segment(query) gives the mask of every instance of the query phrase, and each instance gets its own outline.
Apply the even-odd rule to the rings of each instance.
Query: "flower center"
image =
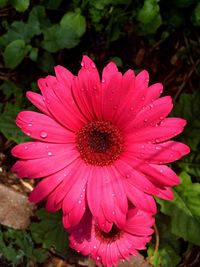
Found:
[[[107,232],[104,232],[98,228],[99,227],[95,225],[95,229],[96,237],[102,242],[107,243],[111,243],[115,241],[121,237],[123,233],[124,232],[117,227],[117,226],[113,224],[112,228],[111,228],[110,232],[106,233]]]
[[[113,163],[119,157],[122,152],[124,143],[121,131],[114,125],[108,121],[94,121],[87,124],[77,133],[76,138],[76,145],[79,152],[83,160],[87,163],[92,165],[103,166],[109,165]]]

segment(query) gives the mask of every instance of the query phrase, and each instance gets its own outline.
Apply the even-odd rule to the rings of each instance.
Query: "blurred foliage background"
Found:
[[[53,72],[53,67],[59,64],[66,67],[76,74],[83,54],[87,54],[94,59],[99,69],[103,68],[110,60],[114,61],[122,72],[130,68],[137,72],[146,68],[150,74],[150,82],[163,82],[165,89],[164,94],[170,94],[173,98],[175,108],[172,115],[182,117],[188,120],[187,128],[179,139],[189,145],[192,151],[187,157],[171,166],[180,176],[181,184],[174,188],[175,199],[170,202],[158,200],[158,211],[156,225],[156,233],[148,247],[147,252],[142,252],[146,259],[154,266],[169,267],[200,266],[200,184],[200,157],[199,153],[200,145],[200,89],[200,2],[196,0],[101,0],[75,0],[71,1],[63,0],[0,0],[0,118],[0,182],[18,190],[23,194],[27,192],[10,172],[10,168],[15,160],[10,154],[10,149],[17,143],[23,142],[27,139],[15,125],[16,114],[23,109],[34,109],[25,98],[25,92],[29,90],[38,91],[36,80]],[[60,214],[47,214],[42,204],[38,206],[29,228],[24,230],[16,230],[4,225],[0,226],[0,266],[48,266],[49,259],[56,256],[69,261],[70,256],[66,256],[68,244],[66,232],[62,229]]]

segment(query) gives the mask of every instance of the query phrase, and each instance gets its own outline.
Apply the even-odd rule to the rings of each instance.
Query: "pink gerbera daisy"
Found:
[[[123,76],[114,63],[109,63],[103,70],[101,81],[94,62],[84,55],[81,65],[81,69],[76,77],[68,70],[60,66],[55,67],[56,77],[48,76],[43,79],[39,79],[38,84],[42,95],[32,92],[27,92],[27,97],[42,113],[27,111],[20,112],[16,120],[17,125],[21,128],[23,132],[36,140],[18,145],[11,151],[13,155],[20,158],[11,169],[20,177],[35,178],[44,178],[35,188],[30,195],[29,200],[36,203],[47,197],[47,209],[52,212],[62,208],[63,212],[63,221],[66,228],[76,225],[81,220],[87,206],[102,230],[109,232],[113,226],[113,222],[118,228],[123,228],[126,222],[126,216],[128,209],[128,200],[140,209],[152,213],[156,213],[156,206],[152,195],[171,200],[173,196],[170,187],[178,184],[179,180],[177,176],[166,164],[174,161],[189,153],[189,147],[181,143],[168,140],[182,132],[186,122],[179,118],[166,118],[172,109],[172,101],[170,96],[159,98],[162,91],[162,84],[158,83],[148,86],[149,75],[147,71],[142,71],[136,77],[133,71],[129,69]]]
[[[70,246],[76,250],[84,255],[87,255],[94,259],[98,265],[102,263],[104,267],[105,266],[109,267],[113,266],[117,266],[118,260],[128,260],[131,255],[137,256],[137,250],[141,250],[146,249],[146,244],[150,241],[153,231],[151,228],[154,222],[154,218],[150,214],[137,209],[138,208],[133,208],[128,211],[126,223],[122,230],[120,229],[114,224],[111,229],[108,233],[102,231],[98,226],[95,221],[90,212],[86,211],[82,219],[78,225],[69,230],[70,234],[69,238],[70,242]]]

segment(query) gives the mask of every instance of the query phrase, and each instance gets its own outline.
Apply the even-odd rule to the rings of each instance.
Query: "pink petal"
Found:
[[[26,94],[26,96],[30,102],[38,108],[43,113],[51,117],[51,115],[49,111],[46,106],[42,96],[39,94],[34,92],[28,91]]]
[[[124,128],[125,127],[131,123],[131,124],[135,117],[142,108],[144,105],[145,95],[146,95],[149,76],[148,72],[146,71],[142,71],[137,75],[135,79],[133,77],[130,85],[128,94],[126,94],[126,98],[124,99],[123,100],[123,95],[124,93],[122,91],[121,99],[121,103],[118,111],[117,124],[121,126],[120,127]],[[122,78],[125,79],[125,76]],[[130,77],[126,77],[129,78],[130,80]],[[126,123],[126,125],[123,124]]]
[[[159,191],[156,195],[156,196],[165,200],[172,200],[174,197],[173,193],[171,188],[167,187],[166,187],[162,189],[159,189]]]
[[[117,160],[119,161],[115,163],[115,165],[119,172],[124,177],[127,182],[135,186],[140,190],[141,190],[146,193],[153,194],[154,194],[157,192],[157,188],[141,173],[137,171],[137,165],[133,166],[134,164],[134,160],[129,160],[127,157],[125,160],[125,158],[122,160]]]
[[[125,184],[125,188],[127,196],[132,203],[137,207],[140,209],[145,211],[149,213],[155,214],[156,212],[156,205],[154,200],[153,197],[143,192],[132,185],[130,183],[126,182]]]
[[[94,217],[97,217],[99,213],[101,202],[101,190],[102,192],[101,186],[102,182],[101,184],[102,177],[101,176],[101,172],[99,171],[100,167],[91,168],[91,172],[89,178],[88,176],[87,191],[87,199],[90,210]]]
[[[166,96],[156,100],[152,103],[148,105],[145,109],[138,113],[136,117],[131,123],[132,124],[128,126],[129,128],[129,132],[130,130],[132,131],[133,130],[132,127],[136,128],[147,127],[148,125],[153,126],[154,126],[165,118],[171,111],[173,107],[172,100],[170,96]]]
[[[112,76],[107,84],[107,87],[103,89],[102,87],[103,94],[102,103],[103,114],[103,118],[106,120],[109,120],[115,122],[117,119],[117,112],[120,107],[121,103],[120,104],[123,93],[121,89],[122,79],[122,75],[119,71]]]
[[[30,111],[23,111],[18,114],[16,121],[16,124],[20,127],[23,132],[29,136],[36,139],[47,142],[60,143],[70,143],[74,142],[75,136],[74,138],[74,134],[69,131],[65,128],[63,127],[51,118],[43,114],[38,113]]]
[[[131,156],[137,158],[142,159],[151,163],[160,164],[165,163],[169,163],[179,159],[184,155],[189,153],[188,147],[180,142],[180,145],[176,144],[175,145],[177,149],[178,150],[173,150],[173,143],[177,143],[172,141],[170,142],[166,142],[166,146],[161,143],[157,144],[141,144],[137,143],[130,145],[129,145],[127,153],[130,153]]]
[[[162,121],[159,125],[155,126],[150,126],[150,125],[144,128],[136,129],[126,136],[126,140],[128,144],[130,143],[145,142],[149,142],[158,143],[169,139],[179,134],[183,131],[184,126],[186,125],[186,121],[182,119],[178,118],[167,118],[162,120]]]
[[[64,177],[60,176],[59,173],[56,173],[53,177],[51,176],[46,178],[39,182],[30,194],[29,197],[29,201],[34,203],[38,203],[39,202],[43,199],[47,197],[62,181]]]
[[[148,179],[155,185],[159,187],[168,186],[172,186],[177,185],[181,182],[175,172],[170,168],[168,166],[164,165],[147,164],[143,163],[144,164],[138,165],[138,169],[147,176]]]
[[[38,80],[38,85],[40,88],[42,92],[43,96],[45,100],[45,103],[51,113],[58,122],[68,129],[72,131],[76,131],[83,125],[85,120],[84,118],[78,109],[72,97],[72,96],[68,98],[68,102],[65,102],[64,98],[63,100],[59,99],[55,92],[60,92],[63,85],[57,82],[56,78],[52,76],[47,76],[47,78]],[[65,93],[69,95],[69,91]]]
[[[72,163],[77,157],[77,153],[76,152],[75,154],[73,150],[71,151],[66,151],[65,153],[59,154],[55,156],[49,156],[49,158],[43,158],[28,160],[19,160],[13,165],[12,170],[12,171],[16,173],[18,177],[23,178],[23,177],[30,178],[39,178],[41,177],[50,175],[62,169]]]
[[[63,83],[66,89],[65,89],[66,91],[58,92],[60,93],[60,97],[62,98],[63,96],[66,97],[66,92],[68,90],[70,90],[73,80],[74,76],[71,72],[62,66],[58,65],[53,69],[55,69],[56,77],[59,83]]]
[[[78,176],[75,172],[74,175],[76,178],[73,183],[70,187],[67,185],[71,183],[69,182],[67,183],[65,187],[65,191],[66,195],[65,196],[62,205],[64,215],[65,213],[69,213],[74,207],[75,206],[81,206],[80,204],[84,202],[85,202],[85,190],[86,184],[88,180],[88,176],[90,175],[90,171],[88,167],[84,164],[80,164],[79,168],[78,166],[76,170],[77,171],[78,169]]]
[[[158,97],[159,98],[160,95],[163,91],[163,85],[160,83],[156,83],[154,84],[149,87],[148,88],[146,92],[144,103],[144,105],[148,105],[155,101]]]
[[[13,148],[11,152],[13,156],[18,157],[22,159],[35,159],[46,158],[47,162],[49,159],[54,159],[55,156],[60,156],[58,155],[72,153],[78,157],[79,157],[79,154],[73,144],[58,144],[39,142],[35,141],[33,142],[28,142],[21,144],[17,145]]]

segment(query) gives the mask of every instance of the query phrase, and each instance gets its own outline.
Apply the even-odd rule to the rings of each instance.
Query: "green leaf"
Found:
[[[175,235],[170,232],[169,227],[169,217],[166,216],[160,213],[157,213],[156,218],[156,225],[158,230],[159,238],[160,239],[159,244],[158,251],[157,251],[154,256],[155,246],[154,237],[148,247],[148,252],[147,250],[149,260],[155,267],[159,266],[166,267],[176,267],[180,260],[181,259],[179,255],[181,250],[181,244],[179,239]]]
[[[51,24],[49,19],[47,15],[46,16],[45,8],[42,6],[37,5],[39,6],[34,6],[29,15],[28,22],[29,27],[31,27],[33,32],[35,32],[37,35],[42,33],[42,31],[45,31]]]
[[[43,71],[47,73],[52,73],[55,65],[55,62],[53,56],[49,53],[45,51],[38,59],[38,67]]]
[[[80,10],[78,9],[74,12],[69,12],[65,14],[62,18],[60,22],[61,27],[67,32],[74,32],[74,34],[76,37],[80,37],[85,33],[86,29],[86,22],[85,17],[80,14]]]
[[[29,25],[28,24],[21,21],[14,21],[10,26],[7,33],[2,36],[1,40],[2,46],[4,46],[17,39],[22,39],[26,43],[30,42],[31,38],[38,32],[34,32],[34,28],[33,28]]]
[[[193,12],[191,19],[192,21],[195,26],[200,26],[200,3],[198,3]]]
[[[159,13],[160,9],[157,0],[145,0],[142,8],[139,10],[137,18],[141,23],[147,24],[151,22]]]
[[[4,111],[0,116],[0,132],[9,140],[11,140],[17,143],[22,143],[31,139],[29,138],[23,134],[21,130],[16,126],[15,121],[17,115],[20,110],[21,109],[17,106],[10,104],[12,103],[7,103],[7,104]]]
[[[174,189],[174,199],[171,201],[164,201],[157,198],[157,202],[161,205],[161,211],[165,214],[170,216],[171,220],[171,229],[172,233],[194,244],[200,245],[200,238],[199,240],[200,232],[200,205],[199,207],[200,199],[200,184],[192,183],[189,175],[184,172],[180,176],[181,180],[181,184]]]
[[[5,50],[3,55],[5,63],[5,66],[8,68],[14,69],[15,67],[21,63],[24,58],[26,54],[26,46],[24,41],[20,39],[18,39],[8,44]]]
[[[37,61],[38,55],[38,48],[36,48],[32,47],[30,51],[29,58],[33,61]]]
[[[45,209],[42,209],[38,210],[37,214],[41,221],[37,223],[32,223],[31,228],[31,233],[36,243],[42,243],[42,247],[45,248],[49,248],[53,247],[58,251],[62,253],[64,253],[65,252],[68,245],[68,236],[67,231],[63,228],[62,221],[62,217],[61,213],[57,212],[58,213],[50,213],[45,210]]]
[[[186,143],[191,149],[191,153],[189,154],[178,162],[178,164],[181,168],[187,172],[188,172],[193,175],[195,175],[197,180],[200,180],[200,156],[199,152],[200,148],[200,137],[199,133],[200,129],[200,119],[199,121],[200,113],[199,105],[200,101],[200,92],[198,89],[195,93],[191,94],[183,93],[180,97],[179,101],[175,104],[175,108],[172,114],[172,116],[177,117],[181,117],[187,120],[187,124],[185,129],[184,130],[184,131],[179,138],[182,142]]]
[[[53,53],[65,48],[69,49],[74,47],[79,43],[80,39],[80,38],[84,33],[86,29],[86,25],[85,18],[81,15],[79,11],[75,11],[77,12],[69,12],[62,17],[60,24],[55,24],[49,28],[44,32],[44,39],[42,43],[43,48],[49,52]]]
[[[8,0],[0,0],[0,8],[1,8],[5,7],[8,3]]]
[[[28,9],[30,2],[30,0],[11,0],[11,3],[14,8],[19,12],[23,12]]]

